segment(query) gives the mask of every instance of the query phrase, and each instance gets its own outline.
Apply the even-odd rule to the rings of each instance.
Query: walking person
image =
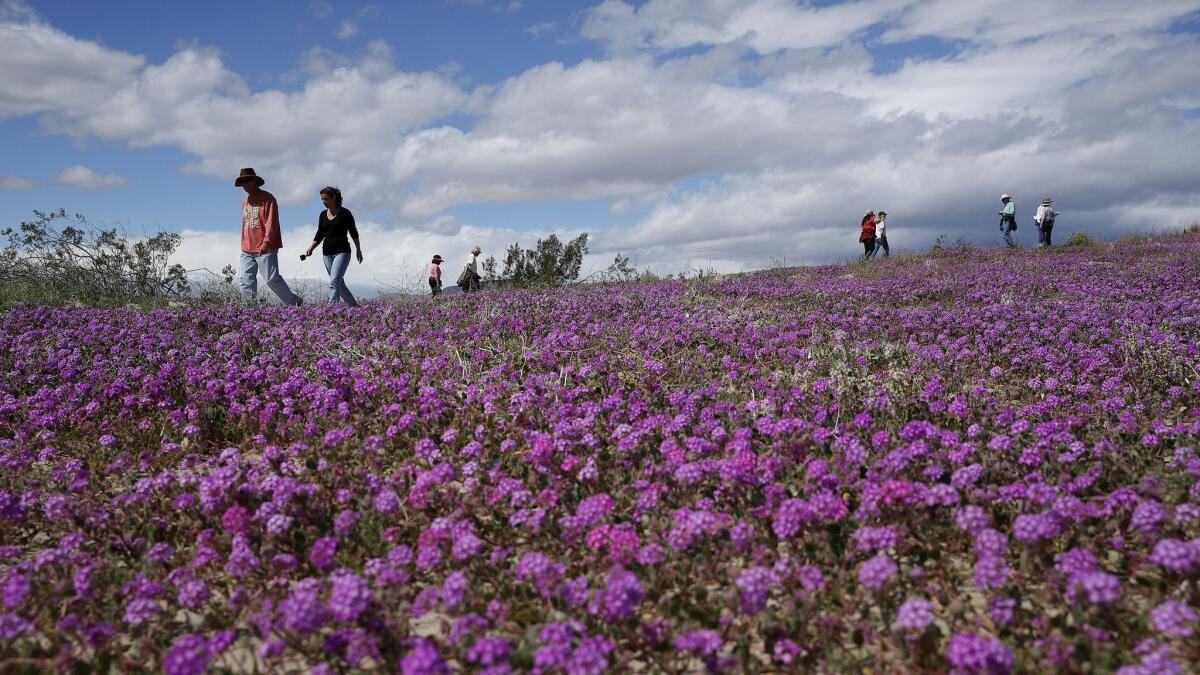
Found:
[[[1017,229],[1015,217],[1015,203],[1007,193],[1000,196],[1004,208],[997,213],[1000,217],[1000,229],[1003,234],[1006,245],[1010,248],[1015,248],[1016,246],[1011,233]]]
[[[480,276],[478,270],[478,257],[481,253],[481,247],[475,246],[465,260],[463,269],[457,281],[458,284],[464,293],[469,292],[474,292],[480,290]]]
[[[1039,244],[1044,247],[1051,247],[1051,234],[1056,217],[1060,213],[1053,210],[1052,206],[1053,200],[1048,197],[1043,199],[1037,210],[1034,218],[1039,230]]]
[[[353,307],[358,306],[358,302],[346,284],[344,277],[350,262],[350,239],[353,240],[357,260],[361,265],[363,257],[359,235],[354,218],[350,210],[342,206],[343,198],[339,188],[326,186],[320,192],[320,198],[325,208],[319,215],[317,231],[312,242],[305,255],[311,255],[318,244],[322,244],[322,252],[325,266],[329,275],[329,304],[337,304],[342,301]]]
[[[278,251],[282,246],[282,242],[277,201],[271,193],[261,189],[266,180],[257,176],[253,168],[242,168],[234,186],[243,188],[247,195],[242,204],[242,219],[239,287],[244,297],[251,302],[257,297],[257,279],[260,265],[267,285],[284,304],[297,306],[302,304],[302,299],[293,293],[278,271]]]
[[[876,235],[876,217],[873,210],[868,210],[863,217],[861,223],[861,230],[859,240],[864,246],[864,252],[861,259],[866,260],[870,259],[874,253],[875,249]]]
[[[883,257],[890,257],[890,250],[886,234],[886,226],[887,212],[881,210],[878,214],[876,220],[876,247],[872,254],[872,259],[877,253],[881,247],[883,251]]]
[[[442,272],[440,265],[443,260],[441,256],[434,254],[432,261],[428,268],[428,282],[431,288],[433,298],[436,298],[442,291]]]

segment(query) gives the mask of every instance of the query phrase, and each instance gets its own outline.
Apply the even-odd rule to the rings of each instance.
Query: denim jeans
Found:
[[[1000,226],[1005,242],[1008,247],[1016,247],[1016,245],[1011,234],[1016,228],[1016,224],[1015,219],[1009,217],[1002,217]]]
[[[874,258],[880,248],[883,250],[883,257],[890,257],[890,250],[886,235],[877,238],[876,242],[877,246],[876,251],[872,255]]]
[[[261,265],[266,284],[285,305],[302,305],[302,299],[293,293],[279,272],[278,267],[278,250],[273,250],[266,253],[253,253],[241,252],[240,260],[239,287],[244,297],[249,300],[253,300],[257,293],[257,281],[259,266]]]
[[[324,263],[330,278],[329,288],[330,286],[329,304],[336,304],[343,301],[350,306],[358,306],[357,301],[345,283],[344,276],[350,262],[351,254],[347,252],[334,255],[323,255]]]

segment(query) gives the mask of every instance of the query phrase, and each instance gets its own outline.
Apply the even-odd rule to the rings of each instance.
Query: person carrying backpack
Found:
[[[1039,229],[1039,244],[1044,247],[1049,247],[1051,244],[1051,234],[1056,217],[1060,213],[1053,210],[1052,206],[1053,200],[1047,197],[1041,203],[1036,212],[1034,219]]]

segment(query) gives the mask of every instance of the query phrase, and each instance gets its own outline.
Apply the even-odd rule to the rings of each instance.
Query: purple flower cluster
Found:
[[[42,670],[138,669],[182,673],[238,668],[251,656],[264,671],[342,671],[596,673],[633,668],[667,672],[894,671],[975,673],[1200,670],[1200,599],[1200,383],[1200,308],[1193,285],[1200,237],[1190,234],[1028,253],[969,249],[890,259],[879,266],[796,269],[782,273],[487,293],[435,303],[368,301],[352,315],[335,308],[202,307],[156,310],[14,307],[0,324],[0,648]]]

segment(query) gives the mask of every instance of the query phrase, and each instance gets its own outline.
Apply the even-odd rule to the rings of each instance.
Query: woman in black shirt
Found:
[[[345,283],[344,276],[350,261],[350,246],[348,238],[353,240],[358,262],[362,263],[363,257],[359,236],[353,215],[349,210],[342,207],[342,194],[338,188],[327,186],[320,191],[320,198],[326,208],[320,213],[316,235],[305,256],[311,255],[318,244],[323,243],[322,251],[325,265],[330,278],[330,294],[328,302],[334,304],[344,301],[351,306],[358,306],[357,301]]]

